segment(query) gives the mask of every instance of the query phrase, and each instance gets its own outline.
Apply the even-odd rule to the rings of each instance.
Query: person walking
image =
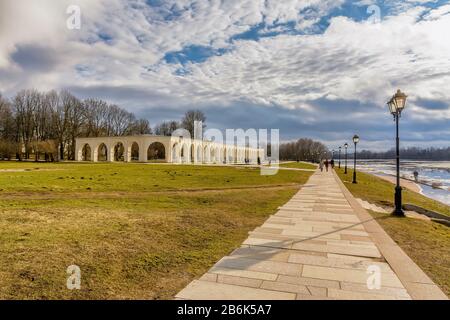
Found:
[[[322,173],[323,171],[324,163],[323,159],[322,160],[321,159],[319,163],[319,167],[321,171]]]
[[[334,159],[331,159],[330,164],[331,164],[331,168],[334,169],[335,163],[334,164]]]
[[[329,162],[327,158],[325,161],[325,166],[327,173],[328,171]]]

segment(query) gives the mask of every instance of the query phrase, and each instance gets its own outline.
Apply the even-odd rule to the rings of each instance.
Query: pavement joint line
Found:
[[[245,246],[252,247],[256,247],[272,249],[284,250],[305,253],[305,250],[303,249],[286,248],[280,247],[267,246],[263,245],[251,244],[252,245],[247,245]],[[364,258],[369,258],[371,259],[375,262],[386,262],[386,260],[384,260],[384,257],[380,258],[376,257],[368,257],[354,254],[334,253],[332,253],[338,255],[351,257]],[[308,252],[319,253],[324,253],[324,252],[312,250],[308,250]]]

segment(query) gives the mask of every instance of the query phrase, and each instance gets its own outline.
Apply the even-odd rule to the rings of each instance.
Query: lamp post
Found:
[[[358,143],[360,139],[358,135],[354,135],[353,139],[354,145],[354,164],[353,179],[352,183],[355,184],[357,183],[356,176],[356,164],[357,154],[356,150],[357,144]]]
[[[345,152],[345,169],[344,174],[347,174],[347,155],[348,143],[346,143],[344,144]]]
[[[394,120],[396,123],[396,170],[397,172],[395,192],[395,208],[393,214],[397,216],[404,216],[404,213],[402,209],[402,189],[400,185],[400,152],[399,147],[400,143],[399,136],[399,119],[404,108],[406,104],[407,95],[399,90],[397,90],[396,94],[390,99],[388,103],[389,109],[394,118]]]
[[[339,155],[338,164],[339,170],[341,167],[341,151],[342,147],[340,145],[339,147]]]

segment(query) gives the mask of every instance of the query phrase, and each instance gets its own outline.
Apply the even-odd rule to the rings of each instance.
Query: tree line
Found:
[[[280,159],[285,161],[289,160],[294,161],[304,161],[319,162],[322,158],[330,157],[330,153],[327,147],[323,143],[307,138],[301,138],[296,141],[280,144],[279,153],[280,151]]]
[[[428,147],[430,148],[408,147],[400,150],[401,156],[402,159],[413,160],[446,161],[450,161],[450,147],[442,148]],[[394,159],[396,156],[396,152],[395,148],[390,150],[381,152],[374,152],[367,150],[363,150],[358,153],[358,159]]]
[[[187,129],[193,134],[193,120],[201,120],[205,122],[206,118],[201,111],[192,110],[187,112],[180,122],[174,121],[164,122],[155,126],[153,131],[147,119],[139,119],[132,113],[114,104],[110,104],[100,99],[92,98],[81,100],[66,90],[42,92],[32,89],[19,91],[12,99],[6,99],[0,95],[0,159],[29,159],[32,155],[36,161],[43,156],[46,161],[75,160],[75,140],[79,137],[90,137],[140,135],[148,134],[169,135],[175,130],[181,128]]]

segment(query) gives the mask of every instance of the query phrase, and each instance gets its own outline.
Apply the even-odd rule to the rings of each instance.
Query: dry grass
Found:
[[[446,295],[450,297],[450,232],[448,227],[440,224],[416,219],[404,218],[397,218],[390,215],[371,212],[380,224],[403,250],[419,265],[419,267],[431,277],[435,283],[439,285]]]
[[[250,231],[260,224],[282,204],[288,201],[310,174],[302,172],[291,172],[272,177],[257,176],[252,169],[210,168],[193,167],[154,165],[141,166],[109,165],[72,165],[66,166],[67,176],[85,177],[71,184],[70,179],[56,179],[61,173],[56,171],[28,172],[33,178],[33,184],[30,188],[29,177],[22,172],[10,173],[18,180],[7,182],[2,180],[0,184],[4,190],[0,194],[0,299],[169,299],[194,278],[202,274],[219,259],[240,245]],[[98,191],[79,188],[81,184],[100,174],[109,177],[108,172],[117,173],[116,187],[111,187],[115,179],[105,178],[110,189],[106,190],[96,183]],[[67,267],[73,264],[80,266],[82,274],[81,290],[70,291],[66,287]],[[175,172],[176,184],[167,177],[166,170]],[[197,173],[202,177],[204,191],[195,177]],[[143,177],[136,181],[137,176],[145,176],[150,185],[146,185]],[[58,191],[42,190],[44,186]],[[27,186],[24,191],[18,187],[22,184]],[[163,186],[158,189],[153,186],[157,183]],[[212,169],[216,174],[209,177]],[[133,193],[132,184],[138,192]],[[260,187],[253,190],[252,185]],[[195,187],[195,192],[188,190]]]

